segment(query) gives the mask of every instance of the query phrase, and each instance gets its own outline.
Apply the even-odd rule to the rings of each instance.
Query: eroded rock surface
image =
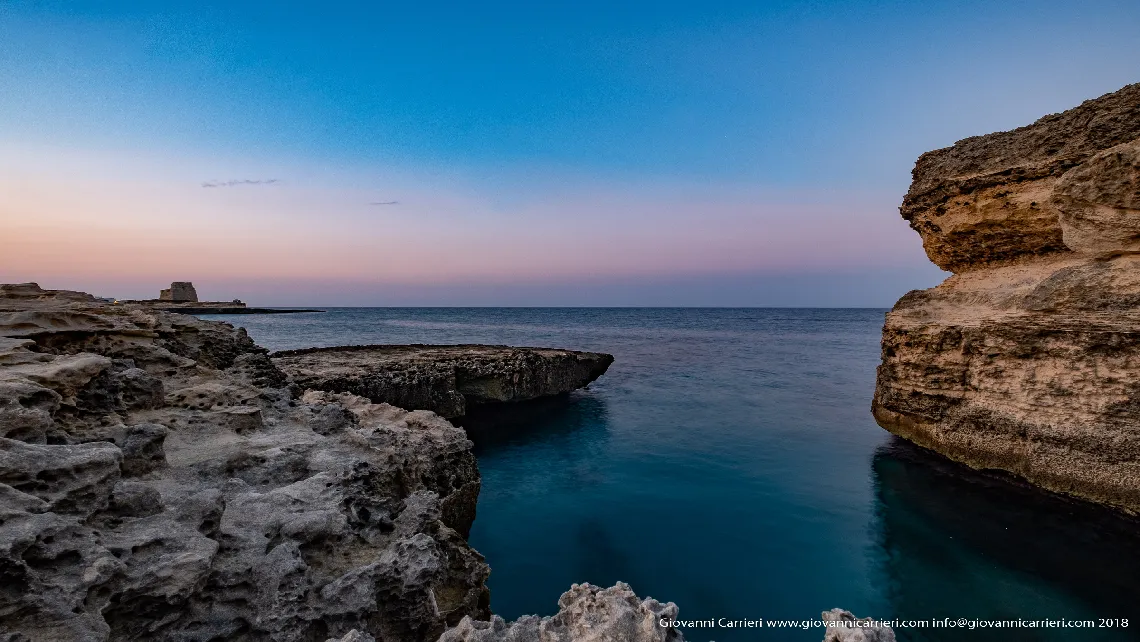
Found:
[[[660,620],[675,620],[679,609],[672,603],[661,603],[651,598],[641,600],[628,585],[620,582],[606,589],[588,584],[575,584],[559,598],[559,613],[550,617],[525,616],[509,624],[496,615],[489,621],[477,621],[467,616],[455,627],[447,631],[439,638],[440,642],[681,642],[684,636],[676,628],[660,626]]]
[[[614,358],[607,354],[553,349],[474,345],[435,346],[425,345],[377,345],[309,349],[278,352],[271,355],[274,363],[300,387],[335,392],[346,392],[365,397],[376,403],[388,403],[402,408],[430,410],[448,418],[465,415],[469,404],[519,401],[569,392],[587,385],[606,372]]]
[[[464,432],[429,411],[410,412],[349,395],[310,393],[302,397],[245,332],[225,324],[131,306],[103,304],[82,293],[45,291],[32,284],[0,287],[0,640],[320,640],[340,636],[355,640],[432,640],[466,616],[488,618],[487,564],[466,542],[481,481]]]
[[[850,612],[837,608],[822,613],[821,618],[827,628],[823,642],[895,642],[896,638],[892,628],[870,618],[858,618]]]
[[[873,411],[883,428],[972,467],[1004,470],[1050,490],[1134,511],[1140,510],[1140,172],[1140,84],[1131,86],[1014,131],[967,139],[950,148],[924,154],[914,169],[914,182],[900,210],[921,234],[930,260],[956,273],[934,289],[907,293],[886,317]]]
[[[1134,84],[1065,112],[1046,116],[1032,124],[1015,130],[964,139],[953,146],[923,154],[915,165],[912,183],[899,211],[921,236],[929,259],[941,268],[957,273],[1018,259],[1065,253],[1084,245],[1072,238],[1074,209],[1055,198],[1071,190],[1071,181],[1083,172],[1070,173],[1084,164],[1084,171],[1102,175],[1101,168],[1117,163],[1117,153],[1106,151],[1140,138],[1140,84]],[[1099,194],[1116,200],[1124,193],[1106,176],[1102,179],[1109,191]],[[1078,179],[1089,197],[1100,182]],[[1115,235],[1111,225],[1093,225],[1102,234]],[[1068,174],[1070,188],[1057,185]],[[1109,158],[1092,158],[1108,152]],[[1124,172],[1127,161],[1117,166]]]
[[[587,584],[575,584],[558,600],[559,612],[550,617],[524,616],[510,623],[495,615],[488,621],[480,621],[467,617],[440,637],[438,642],[684,642],[682,628],[661,624],[676,621],[679,609],[673,602],[663,603],[651,598],[640,599],[628,584],[619,582],[612,587],[603,588]],[[859,618],[841,608],[822,612],[821,621],[826,626],[824,642],[896,642],[892,628],[870,618]]]

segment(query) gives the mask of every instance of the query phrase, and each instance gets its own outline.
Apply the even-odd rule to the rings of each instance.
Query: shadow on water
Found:
[[[611,436],[608,412],[604,401],[589,391],[519,403],[474,407],[460,423],[473,441],[484,480],[471,541],[491,564],[492,609],[510,618],[527,613],[548,613],[557,608],[554,600],[574,582],[628,580],[636,575],[628,548],[615,537],[610,517],[600,503],[612,494],[614,470],[607,457]]]
[[[1023,483],[995,474],[973,471],[896,438],[873,456],[873,471],[876,494],[876,541],[874,554],[885,585],[885,595],[896,618],[1071,619],[1130,618],[1129,629],[1038,629],[957,631],[953,629],[898,632],[903,640],[950,640],[967,636],[971,640],[1107,640],[1140,639],[1137,579],[1140,575],[1140,522],[1103,508],[1045,493]]]
[[[475,445],[474,450],[476,456],[488,454],[498,449],[510,447],[524,447],[530,444],[570,436],[579,431],[604,428],[606,421],[606,409],[603,401],[587,393],[571,393],[515,403],[483,404],[470,406],[466,415],[454,422],[463,428]]]

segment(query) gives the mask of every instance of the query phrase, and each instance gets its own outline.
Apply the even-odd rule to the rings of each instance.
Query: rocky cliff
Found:
[[[606,372],[613,359],[613,355],[555,349],[476,345],[377,345],[306,349],[278,352],[271,355],[275,364],[301,387],[335,392],[346,392],[407,409],[426,409],[448,418],[463,416],[469,404],[519,401],[566,393],[585,386]]]
[[[878,423],[896,434],[972,467],[1004,470],[1047,489],[1134,511],[1140,510],[1140,87],[1139,83],[1012,131],[965,139],[948,148],[923,154],[913,170],[913,183],[899,210],[921,236],[929,259],[954,274],[934,289],[907,293],[886,317],[873,411]]]
[[[358,628],[385,640],[431,640],[466,616],[488,618],[487,564],[464,540],[474,516],[480,478],[464,432],[430,412],[410,412],[346,395],[311,393],[299,398],[281,373],[244,332],[229,325],[135,307],[104,305],[81,293],[52,292],[29,285],[0,287],[0,640],[320,640]]]

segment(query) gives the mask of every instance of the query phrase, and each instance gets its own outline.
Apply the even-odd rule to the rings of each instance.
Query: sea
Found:
[[[245,327],[258,343],[272,350],[353,344],[476,343],[555,347],[613,353],[616,362],[589,388],[561,397],[481,409],[462,421],[474,443],[483,484],[470,542],[490,564],[491,608],[505,618],[557,612],[557,597],[574,583],[629,583],[638,595],[677,603],[682,621],[712,621],[682,629],[687,641],[821,640],[820,613],[837,607],[877,619],[910,621],[894,627],[899,640],[1119,640],[1140,638],[1140,531],[1137,522],[1096,507],[1049,495],[997,474],[971,471],[893,437],[875,424],[870,412],[885,309],[341,308],[318,313],[210,317]],[[722,623],[749,620],[753,626],[728,627]],[[1096,623],[1076,630],[1072,621]]]

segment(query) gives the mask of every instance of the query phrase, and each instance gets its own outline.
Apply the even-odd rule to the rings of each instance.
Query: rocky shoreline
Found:
[[[1135,513],[1140,510],[1140,389],[1135,378],[1140,370],[1140,251],[1140,83],[1013,131],[966,139],[951,147],[923,154],[915,166],[912,186],[899,210],[921,236],[929,259],[954,274],[935,288],[907,293],[886,316],[873,410],[878,423],[895,434],[974,468],[1005,470],[1042,488]]]
[[[488,618],[487,563],[464,541],[474,516],[481,479],[464,432],[432,413],[407,411],[347,396],[312,394],[299,398],[284,376],[242,330],[223,324],[137,307],[100,304],[81,294],[24,288],[0,300],[0,488],[3,494],[0,550],[3,578],[0,613],[8,639],[45,640],[164,639],[317,640],[361,629],[387,640],[431,640],[465,617]]]
[[[560,612],[551,618],[525,617],[511,624],[490,615],[487,562],[467,542],[482,481],[465,432],[430,410],[407,410],[342,391],[302,389],[239,327],[140,306],[110,304],[80,292],[44,290],[34,284],[0,285],[0,639],[6,642],[134,640],[190,640],[392,642],[459,641],[682,640],[681,632],[660,622],[676,617],[677,606],[639,598],[623,583],[608,589],[576,584],[559,600]],[[540,368],[482,389],[508,390],[505,400],[555,389],[603,373],[613,357],[565,351],[492,347],[483,351],[497,377],[504,373],[504,354]],[[828,639],[894,640],[889,628],[828,629]],[[547,376],[562,362],[573,364],[565,377]],[[479,356],[481,350],[463,345],[462,354]],[[348,350],[358,357],[376,348]]]

